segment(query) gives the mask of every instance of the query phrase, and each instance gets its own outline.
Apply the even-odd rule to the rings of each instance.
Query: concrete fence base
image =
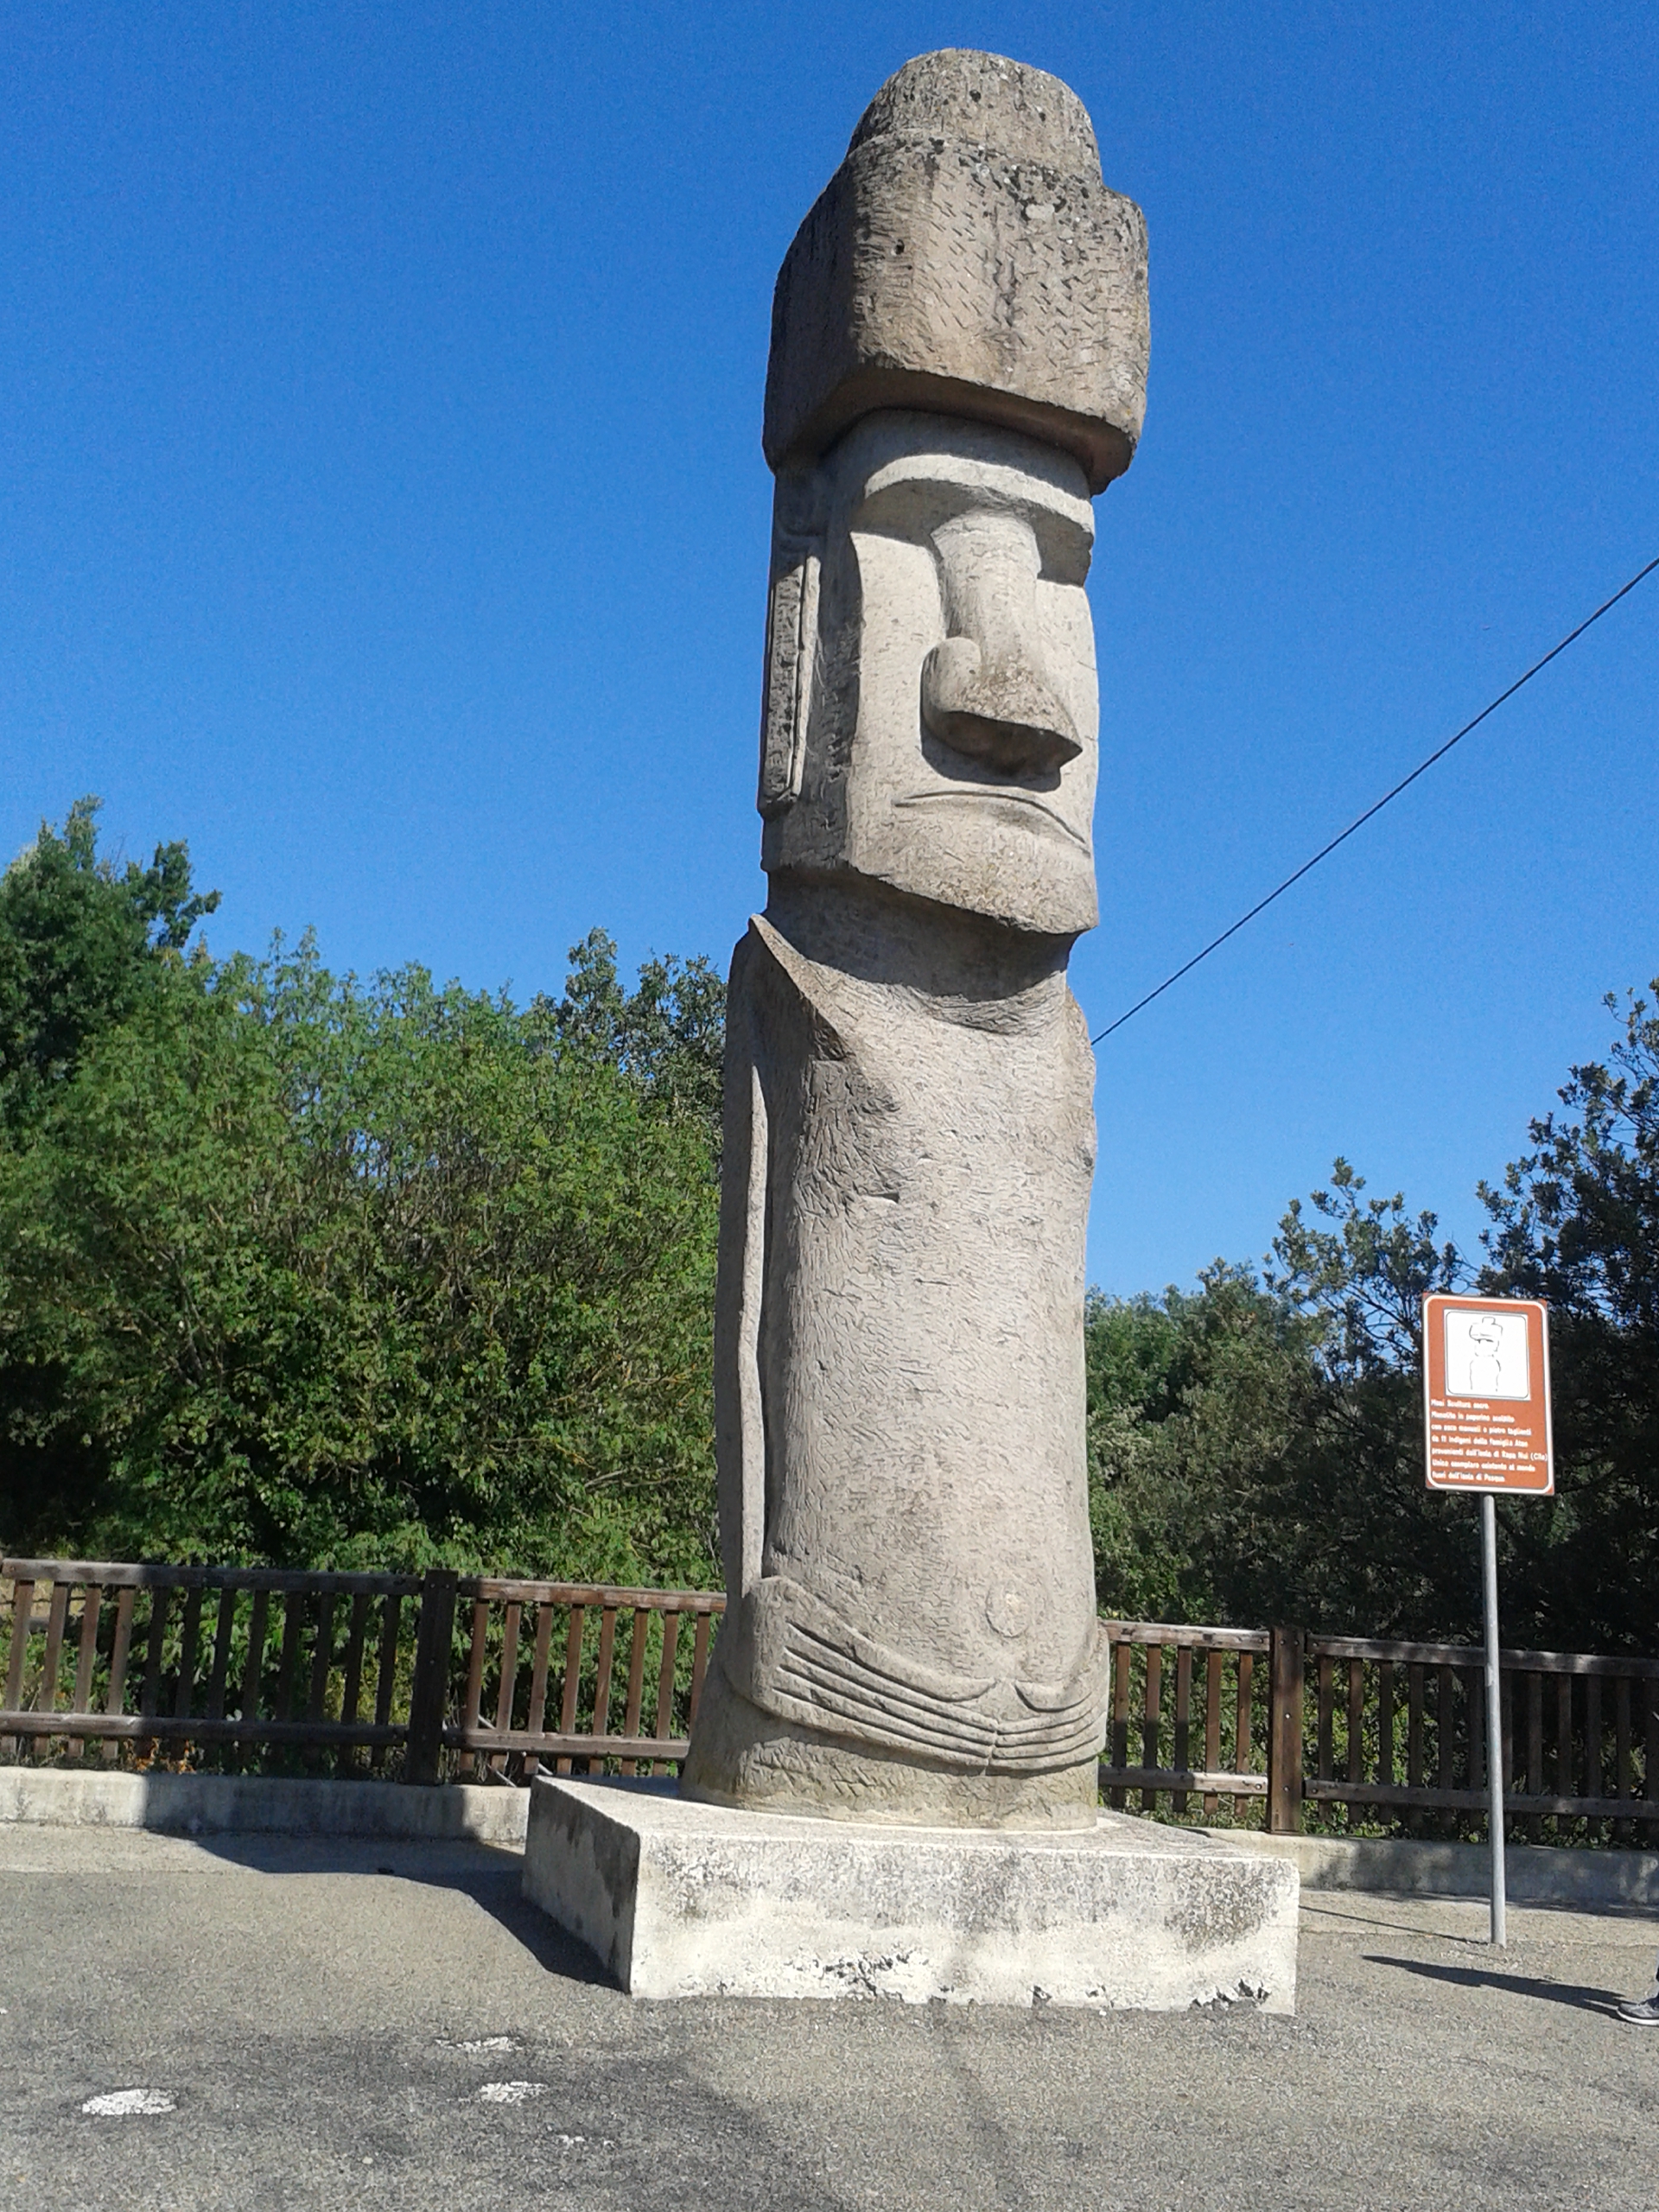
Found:
[[[1288,1858],[1298,1866],[1304,1891],[1351,1891],[1449,1897],[1485,1897],[1489,1892],[1490,1856],[1485,1844],[1406,1839],[1351,1839],[1301,1835],[1241,1834],[1236,1828],[1207,1831],[1264,1853]],[[1659,1908],[1659,1853],[1630,1849],[1588,1850],[1509,1843],[1506,1852],[1506,1886],[1509,1901],[1518,1906]]]
[[[0,1822],[117,1827],[182,1835],[239,1833],[462,1841],[518,1847],[524,1844],[531,1792],[519,1788],[461,1784],[423,1786],[372,1781],[314,1780],[162,1772],[142,1774],[0,1766]],[[1261,1834],[1220,1827],[1205,1832],[1236,1847],[1287,1858],[1298,1867],[1303,1890],[1483,1898],[1487,1893],[1490,1859],[1482,1843]],[[1514,1904],[1659,1910],[1659,1853],[1624,1849],[1585,1850],[1510,1844],[1507,1854],[1508,1893]]]
[[[528,1791],[504,1786],[442,1785],[171,1773],[102,1773],[0,1766],[0,1821],[134,1828],[183,1835],[267,1833],[303,1835],[472,1841],[512,1847],[522,1846],[526,1828]]]

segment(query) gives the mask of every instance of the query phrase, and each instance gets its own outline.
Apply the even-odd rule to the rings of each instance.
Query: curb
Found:
[[[1484,1843],[1243,1834],[1231,1828],[1205,1830],[1243,1849],[1291,1859],[1298,1866],[1304,1890],[1485,1898],[1490,1888],[1490,1855]],[[1510,1903],[1517,1905],[1659,1908],[1659,1853],[1636,1850],[1560,1848],[1509,1843],[1506,1851],[1506,1889]]]
[[[526,1828],[529,1791],[515,1788],[471,1784],[412,1785],[371,1780],[355,1782],[188,1774],[103,1774],[48,1769],[0,1768],[0,1822],[132,1828],[181,1835],[239,1833],[467,1841],[522,1847]]]
[[[0,1766],[0,1823],[123,1827],[181,1835],[238,1833],[461,1841],[519,1848],[524,1844],[531,1791],[517,1788],[471,1784],[411,1785],[395,1783],[162,1773],[107,1773]],[[1264,1834],[1218,1827],[1198,1831],[1236,1849],[1291,1859],[1306,1890],[1478,1898],[1489,1894],[1489,1856],[1484,1843]],[[1659,1852],[1554,1848],[1510,1843],[1507,1853],[1508,1897],[1515,1905],[1659,1908]]]

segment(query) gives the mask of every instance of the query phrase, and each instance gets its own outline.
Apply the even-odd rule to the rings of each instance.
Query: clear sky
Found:
[[[1093,112],[1108,182],[1144,205],[1152,239],[1153,356],[1147,432],[1132,471],[1101,500],[1093,593],[1102,665],[1101,928],[1077,947],[1072,979],[1096,1029],[1226,925],[1659,550],[1659,12],[1649,4],[325,4],[10,0],[0,173],[0,851],[12,853],[83,791],[103,795],[106,834],[133,855],[180,835],[224,903],[210,939],[222,951],[314,925],[328,963],[364,971],[414,958],[474,986],[558,988],[569,945],[599,923],[632,964],[652,950],[726,954],[762,893],[753,800],[770,486],[758,446],[771,288],[782,251],[883,77],[932,46],[982,45],[1056,71]],[[1102,1048],[1091,1275],[1116,1292],[1187,1280],[1211,1256],[1259,1257],[1287,1199],[1320,1181],[1336,1153],[1472,1237],[1476,1179],[1501,1172],[1573,1060],[1602,1052],[1612,1032],[1599,995],[1659,973],[1659,576],[1268,915]]]

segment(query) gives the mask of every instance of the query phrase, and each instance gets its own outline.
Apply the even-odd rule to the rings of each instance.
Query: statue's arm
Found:
[[[755,939],[752,931],[735,950],[728,988],[725,1046],[721,1237],[715,1333],[716,1462],[722,1564],[728,1599],[734,1604],[760,1578],[764,1537],[765,1496],[765,1430],[759,1351],[765,1273],[768,1166],[768,1119],[754,1007]]]

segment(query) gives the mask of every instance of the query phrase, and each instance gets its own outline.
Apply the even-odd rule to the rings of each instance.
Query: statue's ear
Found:
[[[761,724],[761,748],[757,808],[768,819],[785,812],[799,796],[817,653],[818,596],[823,538],[817,471],[807,469],[779,475],[775,502]]]

